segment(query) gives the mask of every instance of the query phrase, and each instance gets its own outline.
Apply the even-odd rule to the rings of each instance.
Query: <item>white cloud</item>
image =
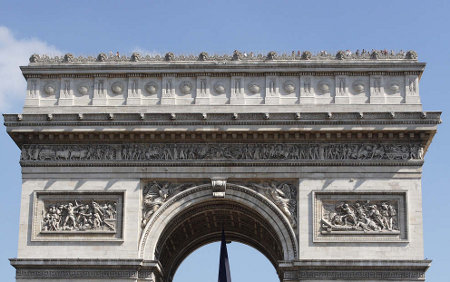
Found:
[[[19,68],[19,66],[27,65],[29,58],[33,53],[46,54],[53,56],[64,54],[54,46],[50,45],[45,42],[35,38],[23,39],[15,38],[11,31],[6,27],[0,25],[0,113],[4,113],[8,111],[20,112],[25,97],[26,89],[26,82]]]
[[[141,54],[143,56],[148,56],[146,55],[153,56],[157,56],[155,55],[163,56],[163,53],[159,52],[155,50],[148,50],[144,48],[139,47],[135,47],[132,51],[132,52],[136,52]]]

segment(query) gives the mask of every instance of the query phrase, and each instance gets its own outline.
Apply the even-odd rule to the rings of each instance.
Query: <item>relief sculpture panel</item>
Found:
[[[406,211],[405,196],[405,192],[393,193],[374,193],[360,192],[356,193],[336,192],[314,192],[314,238],[315,242],[330,241],[396,241],[407,240]]]
[[[35,192],[33,224],[33,240],[111,240],[120,239],[122,235],[123,193],[85,192],[80,193],[74,192]]]
[[[214,162],[229,161],[262,161],[266,160],[283,161],[342,161],[347,160],[352,161],[398,161],[423,160],[423,146],[419,143],[391,143],[387,144],[371,143],[274,143],[216,144],[192,143],[188,144],[172,143],[148,143],[146,144],[73,145],[24,145],[22,149],[21,160],[24,164],[28,162],[36,163],[52,161],[62,163],[69,163],[85,161],[93,162],[98,161],[112,161],[117,165],[117,161],[124,162],[141,162],[194,161],[198,160]]]

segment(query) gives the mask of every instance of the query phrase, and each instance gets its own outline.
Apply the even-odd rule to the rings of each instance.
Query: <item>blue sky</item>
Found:
[[[266,53],[267,51],[290,52],[294,50],[328,51],[333,52],[342,49],[372,49],[417,50],[420,60],[428,63],[421,81],[421,98],[425,110],[439,110],[444,112],[442,124],[426,157],[423,180],[423,193],[425,256],[434,261],[427,275],[428,281],[448,281],[450,219],[448,213],[450,190],[448,186],[449,150],[446,140],[450,138],[449,124],[446,120],[450,100],[446,86],[449,80],[450,44],[450,1],[443,0],[377,1],[286,1],[243,0],[161,1],[12,1],[0,0],[0,112],[16,113],[21,111],[25,92],[25,83],[17,66],[27,64],[29,56],[35,52],[55,55],[70,52],[76,55],[95,55],[101,52],[118,51],[123,54],[138,50],[142,53],[190,53],[197,54],[204,50],[210,53],[232,53],[233,49]],[[0,236],[0,274],[4,281],[12,281],[15,273],[6,258],[16,257],[20,192],[19,150],[8,137],[3,127],[0,131],[0,177],[1,181],[0,214],[1,229]],[[277,281],[275,272],[266,259],[252,249],[233,243],[229,251],[234,282],[241,281]],[[176,281],[193,281],[192,274],[197,282],[216,280],[219,248],[218,244],[211,244],[194,253],[184,262],[176,275]],[[253,271],[238,268],[250,262],[256,266]],[[200,278],[201,269],[206,269]]]

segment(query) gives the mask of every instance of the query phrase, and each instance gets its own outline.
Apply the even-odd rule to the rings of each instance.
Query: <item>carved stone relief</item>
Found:
[[[366,143],[328,143],[324,144],[314,143],[280,143],[270,144],[266,143],[226,144],[215,144],[193,143],[188,144],[158,143],[142,144],[72,145],[23,145],[21,156],[21,162],[34,162],[51,161],[62,162],[87,161],[122,161],[126,162],[141,161],[155,162],[160,161],[173,161],[196,160],[221,161],[233,160],[250,161],[267,160],[290,161],[306,160],[329,161],[347,161],[351,160],[368,161],[388,160],[395,161],[423,160],[423,146],[419,143],[390,143],[386,144]]]
[[[323,208],[324,208],[321,221],[321,230],[322,234],[334,233],[341,231],[352,231],[375,232],[399,232],[398,223],[397,202],[385,201],[368,201],[364,202],[356,201],[344,201],[338,204],[332,203],[323,203]]]
[[[407,239],[405,195],[403,192],[393,193],[388,193],[382,192],[376,193],[360,192],[314,192],[314,238],[316,242],[329,241],[395,241]]]
[[[324,80],[319,82],[317,88],[318,86],[319,93],[322,94],[330,93],[330,86],[327,82],[327,81]]]
[[[254,83],[250,83],[248,86],[248,90],[249,90],[251,94],[256,94],[260,92],[260,86],[258,84]]]
[[[226,90],[225,86],[220,82],[218,82],[214,85],[214,89],[217,94],[224,94]]]
[[[289,80],[287,81],[283,84],[283,87],[286,92],[286,93],[290,94],[295,92],[296,88],[295,83]]]
[[[33,229],[33,240],[109,240],[121,238],[122,234],[123,193],[85,192],[80,193],[76,192],[36,192],[34,204]]]
[[[192,84],[188,81],[184,81],[180,83],[180,87],[179,87],[182,94],[190,94],[192,90]]]
[[[244,61],[299,60],[369,60],[373,59],[412,60],[417,60],[418,57],[416,52],[411,50],[407,52],[401,51],[397,51],[375,50],[371,53],[365,50],[352,52],[348,50],[346,51],[339,51],[334,55],[325,51],[314,53],[307,51],[290,54],[286,53],[278,54],[272,51],[267,54],[259,54],[252,52],[248,54],[235,50],[233,54],[215,55],[209,55],[205,52],[202,52],[198,55],[175,55],[171,52],[166,53],[165,56],[157,55],[142,55],[136,52],[129,56],[119,56],[115,54],[108,55],[104,53],[100,53],[97,57],[90,56],[86,57],[80,56],[76,57],[71,54],[67,54],[63,56],[59,56],[51,57],[47,55],[43,55],[33,54],[29,59],[30,64],[39,63],[80,63],[111,62],[115,63],[122,62],[145,62],[198,61]]]
[[[116,81],[118,82],[114,82],[111,86],[111,89],[114,95],[117,95],[122,94],[122,93],[124,89],[123,83],[119,81]]]
[[[297,224],[297,189],[292,183],[276,181],[268,181],[264,182],[249,182],[235,183],[251,189],[266,197],[277,206],[280,210],[289,220],[294,228]],[[146,184],[143,189],[142,218],[141,227],[144,228],[153,214],[169,199],[181,191],[206,183],[202,182],[194,183],[180,183],[165,181],[154,180]],[[227,185],[227,181],[223,179],[211,179],[211,188],[213,192],[213,197],[225,197],[225,190]],[[219,191],[221,192],[219,196]]]
[[[287,182],[270,181],[266,182],[258,183],[253,183],[241,184],[247,186],[264,195],[270,199],[282,212],[290,221],[294,228],[297,224],[297,188],[292,184]]]
[[[355,81],[352,86],[354,91],[357,93],[363,93],[365,90],[365,86],[363,82],[359,81]]]
[[[146,227],[145,226],[150,218],[170,197],[183,190],[194,186],[196,184],[190,183],[173,183],[165,181],[152,181],[144,186],[143,192],[142,227]]]
[[[47,83],[44,87],[44,92],[49,96],[51,96],[55,94],[56,92],[56,87],[51,83]]]
[[[88,86],[84,84],[80,84],[77,90],[79,91],[77,92],[81,95],[85,95],[88,94],[89,90],[89,87]]]
[[[116,229],[117,202],[113,201],[100,204],[94,201],[79,201],[75,200],[71,201],[52,204],[47,204],[43,211],[44,215],[41,223],[41,227],[42,232],[81,231],[115,231]]]
[[[156,81],[151,81],[145,84],[145,89],[146,93],[150,95],[154,95],[157,94],[159,89],[158,84]]]

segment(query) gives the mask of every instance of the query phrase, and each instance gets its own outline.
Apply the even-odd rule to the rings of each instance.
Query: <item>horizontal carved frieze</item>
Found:
[[[137,270],[131,270],[93,269],[85,269],[81,270],[73,269],[58,269],[20,269],[16,271],[16,278],[19,279],[86,279],[137,279],[139,275]]]
[[[33,240],[112,240],[122,238],[123,193],[87,192],[60,192],[35,192],[33,215]]]
[[[407,240],[405,192],[400,192],[396,193],[392,192],[386,193],[381,192],[377,193],[371,192],[313,192],[314,202],[314,242],[343,241],[392,241]]]
[[[296,279],[321,280],[359,280],[357,281],[366,280],[376,280],[381,279],[385,280],[390,280],[423,281],[425,277],[425,271],[403,270],[308,270],[304,271],[295,271],[285,272],[284,275],[285,281],[289,281],[293,278],[293,281],[299,281]]]
[[[146,144],[114,144],[92,145],[26,145],[22,146],[21,160],[22,164],[32,163],[54,162],[72,164],[78,162],[95,164],[105,162],[115,162],[116,164],[132,162],[173,162],[196,161],[224,162],[229,161],[263,161],[267,160],[274,161],[298,161],[302,160],[311,161],[398,161],[423,160],[423,146],[419,143],[391,143],[385,144],[373,143],[237,143],[206,144],[202,143],[148,143]]]

